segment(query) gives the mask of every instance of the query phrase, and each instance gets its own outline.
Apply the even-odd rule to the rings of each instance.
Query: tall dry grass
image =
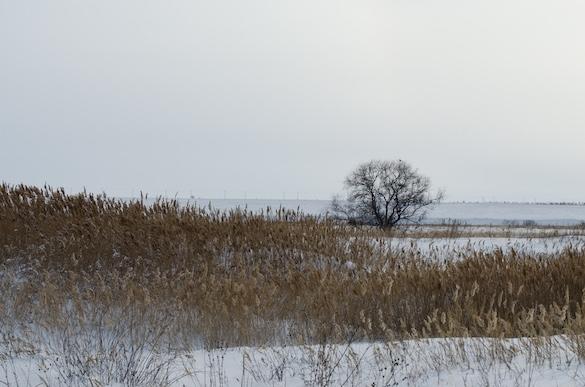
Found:
[[[388,236],[375,230],[352,228],[327,220],[280,209],[255,214],[245,211],[220,212],[180,205],[175,200],[158,200],[150,206],[143,201],[124,201],[91,194],[68,195],[61,189],[3,185],[0,190],[0,323],[24,334],[42,330],[58,336],[69,329],[103,329],[113,334],[128,326],[141,326],[138,335],[156,331],[157,345],[173,347],[324,343],[400,338],[478,336],[505,337],[563,334],[580,335],[585,332],[585,250],[571,249],[544,257],[514,252],[470,252],[465,256],[440,261],[428,259],[411,250],[396,251],[388,248]]]

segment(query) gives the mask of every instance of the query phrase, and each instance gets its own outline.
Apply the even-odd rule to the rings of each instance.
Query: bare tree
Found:
[[[379,161],[375,160],[361,164],[345,179],[345,187],[347,191],[347,196],[344,202],[337,196],[332,199],[331,211],[335,217],[346,220],[353,224],[374,225],[383,228],[391,228],[399,224],[418,223],[426,215],[426,211],[433,205],[438,203],[443,197],[443,192],[431,193],[430,179],[422,175],[408,163],[402,160],[388,161]]]

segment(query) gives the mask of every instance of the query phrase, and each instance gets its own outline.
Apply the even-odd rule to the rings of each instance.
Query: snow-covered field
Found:
[[[71,354],[55,352],[51,353],[40,351],[34,354],[0,357],[0,385],[19,386],[61,386],[80,385],[103,386],[138,385],[199,386],[445,386],[585,386],[585,368],[577,342],[567,336],[554,336],[543,339],[498,339],[466,338],[413,340],[391,343],[360,343],[338,345],[256,348],[237,348],[193,351],[173,357],[142,351],[126,357],[118,353],[97,353],[82,366],[72,361]],[[63,347],[63,351],[76,348]]]
[[[63,321],[57,315],[58,328],[37,323],[34,316],[22,315],[20,327],[0,326],[0,386],[263,386],[548,386],[585,386],[585,336],[570,335],[571,329],[545,331],[566,334],[546,337],[509,339],[480,337],[417,339],[394,342],[355,342],[349,336],[346,343],[311,346],[269,346],[205,349],[199,344],[182,344],[182,339],[151,347],[144,341],[125,340],[132,332],[125,330],[143,326],[145,319],[132,320],[135,325],[121,325],[119,335],[112,338],[110,320]],[[531,258],[554,257],[568,248],[585,251],[585,228],[570,226],[585,221],[585,206],[514,204],[447,204],[435,208],[429,215],[429,225],[410,229],[391,238],[384,234],[375,234],[371,242],[398,252],[425,258],[448,261],[472,256],[476,253],[500,251],[513,257],[524,255]],[[222,210],[247,207],[251,211],[282,207],[300,209],[310,214],[322,214],[329,203],[322,201],[213,200],[210,206]],[[385,310],[394,307],[411,294],[400,294],[385,305]],[[86,329],[73,334],[66,330],[78,323]],[[402,337],[435,337],[439,335],[418,336],[408,329]],[[14,293],[14,299],[25,305],[32,303]],[[444,326],[451,324],[439,313],[434,313]],[[567,309],[555,303],[560,315],[566,315]],[[213,325],[235,317],[217,319],[213,313]],[[484,293],[494,283],[486,281],[481,288]],[[538,315],[547,323],[558,315],[550,315],[546,321],[543,313]],[[524,281],[512,290],[519,295]],[[197,205],[206,206],[210,201],[198,200]],[[96,309],[92,305],[77,316]],[[355,282],[354,272],[344,271]],[[503,317],[495,315],[486,325]],[[380,293],[375,289],[372,300],[376,300]],[[42,283],[39,288],[44,295],[47,289]],[[462,227],[458,222],[479,225]],[[422,286],[417,282],[411,290],[415,291]],[[302,272],[301,287],[307,287]],[[346,295],[339,304],[348,305]],[[292,342],[284,340],[270,342],[279,344]],[[319,342],[311,336],[311,340],[293,342]],[[453,304],[453,298],[447,298],[447,305]],[[428,299],[433,297],[435,290],[431,289]],[[546,267],[544,274],[554,272]],[[69,298],[64,309],[69,311]],[[21,278],[18,272],[13,283]],[[13,314],[4,321],[13,321]],[[174,330],[169,336],[178,337]],[[536,223],[549,227],[535,227]],[[224,340],[226,331],[220,331]],[[577,293],[580,298],[579,280]]]
[[[568,247],[579,249],[585,248],[585,236],[566,236],[564,237],[536,238],[491,238],[481,237],[459,238],[397,238],[390,241],[390,247],[396,251],[415,251],[424,256],[441,259],[456,258],[459,254],[468,255],[469,252],[488,252],[499,250],[505,253],[513,251],[520,254],[525,254],[534,256],[541,254],[558,254]]]

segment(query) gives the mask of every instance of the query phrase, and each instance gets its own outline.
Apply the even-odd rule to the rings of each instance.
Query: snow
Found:
[[[391,343],[356,343],[349,345],[310,346],[253,348],[229,348],[213,350],[198,350],[178,356],[169,367],[169,386],[303,386],[307,385],[356,386],[370,385],[381,386],[478,386],[483,385],[506,386],[582,386],[585,382],[585,367],[578,356],[570,349],[569,340],[562,336],[554,336],[537,342],[529,339],[509,339],[505,340],[480,338],[414,340]],[[50,354],[39,353],[32,356],[0,362],[0,384],[31,386],[47,384],[53,386],[76,384],[66,375],[46,366],[51,363]],[[100,380],[105,375],[93,375],[95,385],[120,386],[124,384],[114,381],[104,384]]]
[[[489,238],[483,237],[461,238],[399,238],[391,239],[389,243],[392,249],[396,251],[416,251],[426,257],[443,259],[456,257],[458,253],[471,252],[475,251],[490,252],[500,249],[504,254],[513,250],[516,252],[529,255],[542,254],[556,254],[569,247],[577,249],[581,249],[585,248],[585,236],[566,236],[562,237],[540,238]]]
[[[538,224],[561,225],[574,225],[585,221],[585,205],[577,205],[539,204],[519,203],[442,203],[428,213],[428,218],[431,223],[438,222],[444,219],[454,219],[462,221],[469,224],[492,224],[521,223],[525,221],[533,221]]]

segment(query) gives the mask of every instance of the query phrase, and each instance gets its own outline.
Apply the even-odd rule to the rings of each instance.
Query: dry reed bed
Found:
[[[413,251],[392,252],[385,248],[385,235],[375,230],[350,228],[327,220],[280,209],[255,215],[242,210],[223,213],[178,205],[175,201],[160,200],[148,207],[140,201],[128,202],[89,194],[69,195],[58,189],[1,185],[0,198],[0,324],[19,332],[43,330],[60,334],[105,329],[124,337],[125,327],[134,326],[132,333],[174,346],[221,346],[339,342],[401,338],[477,336],[508,337],[563,334],[578,335],[585,333],[585,250],[568,249],[554,256],[536,257],[515,252],[471,252],[463,259],[439,262],[422,258]]]

